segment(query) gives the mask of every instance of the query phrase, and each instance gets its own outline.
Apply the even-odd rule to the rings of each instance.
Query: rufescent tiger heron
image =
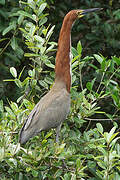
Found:
[[[91,8],[93,9],[79,10],[71,10],[64,18],[62,26],[60,32],[58,43],[58,48],[56,56],[55,75],[55,81],[53,86],[47,94],[43,97],[40,100],[36,105],[29,115],[20,132],[20,142],[21,144],[25,144],[29,139],[44,130],[48,130],[52,128],[56,128],[56,142],[60,141],[59,140],[59,134],[61,127],[62,122],[65,120],[69,112],[70,108],[70,98],[71,76],[71,60],[70,56],[71,50],[71,30],[72,26],[76,19],[80,18],[87,14],[88,13],[96,11],[101,10],[101,8]]]

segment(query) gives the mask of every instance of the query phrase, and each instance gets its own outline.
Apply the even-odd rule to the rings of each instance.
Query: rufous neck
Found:
[[[70,55],[71,43],[71,28],[73,23],[74,22],[70,20],[69,17],[65,16],[60,33],[58,43],[58,49],[56,57],[56,64],[55,68],[56,78],[62,80],[66,85],[67,91],[70,92],[71,80],[71,73],[70,75],[71,69],[70,71],[71,65]]]

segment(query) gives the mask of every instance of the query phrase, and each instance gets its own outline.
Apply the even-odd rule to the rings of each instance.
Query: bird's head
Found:
[[[102,10],[102,8],[93,8],[89,9],[85,9],[85,10],[80,9],[72,10],[68,12],[64,19],[66,22],[66,24],[69,24],[68,21],[72,23],[77,19],[82,17],[89,13],[97,11]]]
[[[96,11],[102,10],[102,8],[90,8],[92,9],[88,9],[82,10],[83,9],[79,10],[76,10],[77,19],[78,18],[80,18],[84,16],[89,13]]]

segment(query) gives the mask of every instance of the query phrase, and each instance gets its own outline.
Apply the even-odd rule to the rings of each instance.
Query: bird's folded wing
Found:
[[[69,111],[70,99],[69,95],[66,95],[63,90],[63,92],[61,93],[59,93],[54,96],[53,95],[48,93],[46,97],[45,95],[36,105],[29,115],[24,125],[24,130],[26,130],[30,127],[32,127],[32,128],[38,124],[38,126],[42,126],[37,128],[43,130],[47,127],[45,126],[47,126],[51,127],[49,128],[56,127],[58,123],[59,125],[59,121],[63,121],[66,117]],[[51,95],[51,99],[50,97]]]

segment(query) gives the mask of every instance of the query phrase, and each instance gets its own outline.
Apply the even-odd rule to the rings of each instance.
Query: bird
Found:
[[[67,117],[69,113],[70,109],[71,100],[70,96],[71,80],[71,55],[70,57],[71,51],[71,30],[73,25],[76,20],[91,12],[101,10],[101,8],[93,8],[89,9],[77,9],[69,11],[65,16],[63,20],[62,26],[60,32],[58,42],[58,47],[56,55],[55,74],[55,79],[54,83],[52,87],[46,95],[42,97],[38,103],[35,106],[28,116],[23,126],[20,131],[19,140],[19,141],[21,145],[26,143],[29,139],[37,135],[42,131],[47,131],[51,129],[51,128],[55,128],[56,130],[56,142],[59,142],[59,137],[62,123]]]

